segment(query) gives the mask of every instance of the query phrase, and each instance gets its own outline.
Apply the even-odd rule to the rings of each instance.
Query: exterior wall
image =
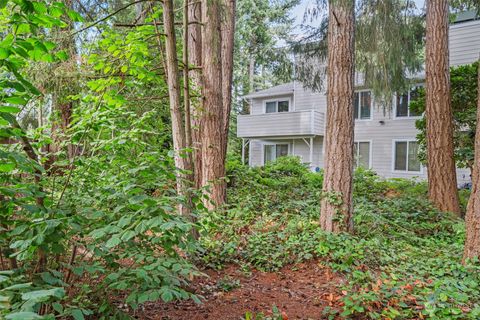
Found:
[[[262,166],[264,163],[264,152],[263,145],[271,143],[283,144],[288,143],[289,145],[289,150],[291,155],[295,155],[299,157],[303,163],[309,163],[310,151],[309,147],[303,139],[261,140],[250,140],[249,166]],[[312,164],[309,166],[314,170],[316,167],[323,168],[323,137],[315,137],[313,145]],[[309,138],[305,138],[306,142],[310,142]]]
[[[453,66],[473,63],[479,59],[480,47],[480,20],[460,23],[450,26],[449,38],[450,56],[450,65]]]
[[[372,116],[370,120],[357,120],[355,124],[355,141],[371,141],[371,168],[380,175],[388,178],[397,177],[426,179],[427,171],[424,166],[420,173],[393,171],[394,141],[406,139],[415,140],[418,131],[415,127],[415,118],[398,118],[394,116],[395,110],[384,110],[383,106],[378,106],[374,104],[372,111]],[[282,93],[275,92],[275,88],[269,96],[269,90],[259,94],[263,96],[250,98],[251,108],[251,114],[259,114],[264,113],[264,102],[268,100],[289,98],[291,102],[291,110],[314,110],[326,113],[327,106],[325,93],[316,93],[302,87],[302,83],[285,84],[281,87]],[[479,60],[480,46],[480,20],[455,24],[450,27],[450,62],[452,66],[471,63]],[[305,163],[309,161],[310,150],[307,144],[301,139],[293,138],[286,140],[251,140],[250,147],[249,164],[253,166],[263,165],[263,144],[269,142],[288,142],[290,146],[290,153],[299,156]],[[323,136],[316,136],[314,140],[313,162],[311,168],[323,167]],[[457,169],[458,184],[462,184],[470,181],[470,172],[466,169]],[[363,79],[362,74],[356,74],[355,84],[361,87]]]

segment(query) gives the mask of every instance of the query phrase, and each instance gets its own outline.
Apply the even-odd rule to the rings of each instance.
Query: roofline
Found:
[[[244,99],[259,98],[271,97],[275,96],[279,96],[284,95],[293,94],[294,90],[293,89],[291,90],[278,92],[272,93],[266,93],[260,94],[262,93],[256,94],[254,93],[243,96]]]

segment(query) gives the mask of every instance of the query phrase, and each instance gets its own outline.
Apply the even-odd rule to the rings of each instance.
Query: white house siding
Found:
[[[473,63],[479,59],[480,49],[480,20],[460,23],[450,26],[449,38],[450,60],[450,65],[454,66]]]
[[[427,175],[426,167],[420,172],[399,172],[393,170],[394,141],[408,139],[415,140],[417,132],[414,118],[403,118],[399,119],[394,117],[394,110],[384,110],[380,107],[374,105],[371,120],[357,120],[355,126],[355,141],[371,141],[371,161],[372,169],[382,176],[387,177],[397,177],[426,179]],[[264,102],[268,100],[289,98],[292,104],[290,110],[315,110],[326,113],[327,105],[325,93],[315,93],[308,89],[304,89],[301,83],[293,82],[255,93],[247,96],[251,104],[251,114],[257,114],[264,113]],[[450,64],[453,66],[471,63],[478,60],[480,52],[480,20],[455,24],[450,27]],[[300,157],[303,162],[309,162],[310,151],[308,145],[300,138],[292,136],[286,140],[290,145],[290,152]],[[251,140],[249,164],[253,166],[263,165],[263,144],[268,140]],[[323,167],[323,136],[315,136],[312,168]],[[470,172],[465,169],[457,169],[457,176],[459,185],[470,181]],[[357,87],[361,88],[363,79],[362,74],[356,74],[355,81]],[[423,78],[423,72],[414,77]]]
[[[415,118],[395,118],[392,110],[387,110],[384,112],[383,108],[374,106],[372,114],[372,120],[355,121],[355,141],[370,141],[371,145],[371,153],[372,169],[380,175],[385,177],[410,178],[416,177],[423,179],[427,179],[427,171],[424,166],[421,172],[401,172],[393,170],[394,149],[394,140],[415,140],[418,132],[415,126]],[[470,174],[469,170],[463,169],[457,169],[457,175],[458,183],[462,184],[470,181]],[[380,124],[381,120],[385,124]]]

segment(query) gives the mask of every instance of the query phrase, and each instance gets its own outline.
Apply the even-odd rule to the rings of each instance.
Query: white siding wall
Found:
[[[415,139],[418,132],[415,126],[415,119],[394,119],[393,110],[385,110],[380,106],[374,106],[371,120],[356,121],[355,128],[355,141],[371,141],[372,145],[372,169],[382,176],[389,177],[403,177],[408,178],[417,177],[424,179],[428,176],[425,167],[421,173],[393,172],[393,141],[403,139]],[[450,62],[451,66],[471,63],[478,60],[480,51],[480,20],[458,24],[450,27]],[[313,109],[325,113],[327,103],[325,93],[315,93],[310,90],[303,88],[301,84],[296,82],[294,93],[286,95],[277,96],[273,98],[290,98],[293,105],[293,110],[309,110]],[[250,157],[249,162],[251,166],[263,165],[263,144],[266,140],[252,140],[250,146]],[[309,148],[302,139],[287,140],[291,145],[291,151],[302,158],[304,163],[309,161]],[[315,137],[314,142],[313,167],[323,167],[323,137]],[[272,97],[251,99],[251,114],[257,114],[264,113],[264,101],[273,99]],[[457,172],[458,182],[462,183],[470,181],[470,171],[460,168]],[[362,84],[362,74],[357,74],[355,80],[357,86]]]
[[[449,45],[450,49],[450,64],[453,66],[473,63],[479,59],[480,49],[480,20],[473,21],[456,24],[450,27],[449,39],[450,43]]]

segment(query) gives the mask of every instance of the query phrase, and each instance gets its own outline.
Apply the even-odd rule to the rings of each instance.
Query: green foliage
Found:
[[[450,70],[451,92],[451,101],[454,123],[454,154],[457,166],[472,169],[474,158],[474,147],[476,127],[477,97],[478,86],[477,79],[478,62],[472,64],[453,67]],[[416,126],[420,131],[417,137],[421,147],[421,151],[420,156],[422,161],[426,162],[426,116],[416,121]],[[416,101],[412,101],[411,108],[419,113],[425,112],[425,90],[420,90],[420,93]]]
[[[221,267],[224,263],[231,262],[263,270],[278,270],[287,264],[317,258],[338,272],[344,273],[348,283],[342,287],[342,310],[328,309],[324,317],[337,315],[342,318],[397,319],[428,318],[445,319],[476,319],[480,310],[479,277],[480,266],[473,264],[461,265],[464,236],[463,222],[456,217],[438,212],[426,199],[426,183],[403,179],[383,180],[369,170],[359,169],[355,171],[354,196],[355,212],[354,216],[355,234],[331,234],[322,232],[319,227],[319,203],[322,180],[322,173],[312,173],[295,158],[286,157],[269,164],[264,168],[231,167],[229,199],[231,206],[226,215],[218,216],[212,213],[206,216],[208,233],[201,241],[205,250],[204,261],[212,266]]]
[[[67,137],[59,141],[54,163],[50,163],[51,154],[42,153],[53,139],[45,128],[24,131],[14,116],[41,93],[28,81],[27,67],[34,62],[49,63],[65,59],[65,53],[55,52],[55,44],[44,39],[46,33],[36,32],[67,26],[61,19],[67,15],[72,22],[82,18],[59,2],[16,0],[7,3],[8,9],[0,10],[1,32],[9,33],[0,44],[0,73],[6,76],[1,79],[0,139],[12,139],[13,144],[0,144],[0,247],[11,262],[12,273],[0,274],[0,317],[8,319],[53,319],[57,317],[83,319],[90,315],[105,319],[128,317],[115,305],[126,304],[133,309],[148,301],[197,298],[185,290],[186,282],[199,273],[187,258],[196,251],[196,245],[190,235],[193,225],[188,219],[177,214],[177,206],[194,204],[194,215],[204,211],[200,194],[193,192],[192,202],[178,195],[175,189],[175,169],[170,152],[169,106],[162,97],[167,91],[163,76],[155,71],[160,63],[155,52],[144,39],[154,36],[154,27],[140,27],[126,34],[106,30],[101,41],[92,45],[88,68],[93,71],[95,80],[85,83],[80,94],[65,98],[78,101],[68,131],[62,133]],[[27,155],[20,142],[31,147],[33,156]]]

